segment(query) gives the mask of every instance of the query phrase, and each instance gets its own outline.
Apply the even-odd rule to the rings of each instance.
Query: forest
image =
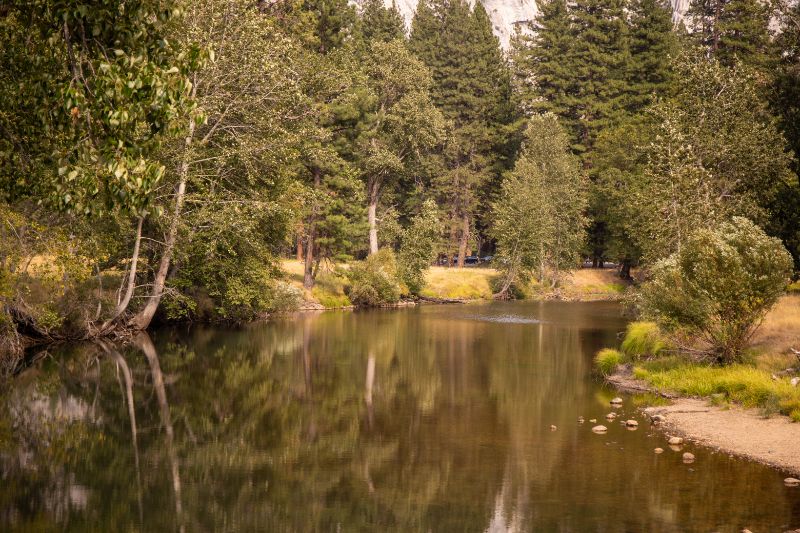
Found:
[[[676,19],[668,2],[659,0],[546,0],[534,21],[519,25],[508,50],[501,48],[484,5],[457,0],[421,0],[409,27],[398,10],[378,0],[262,0],[11,1],[0,3],[0,235],[0,351],[14,353],[34,343],[124,335],[167,321],[245,321],[296,308],[304,292],[287,281],[279,260],[290,255],[303,261],[303,290],[313,290],[321,269],[340,264],[347,298],[353,305],[380,305],[418,296],[427,270],[434,262],[461,269],[469,256],[490,257],[499,274],[495,298],[516,298],[529,278],[557,287],[564,273],[583,264],[617,263],[622,279],[642,271],[645,281],[634,298],[642,313],[699,334],[719,362],[736,360],[756,326],[800,269],[800,55],[800,5],[754,0],[693,0],[686,15]]]

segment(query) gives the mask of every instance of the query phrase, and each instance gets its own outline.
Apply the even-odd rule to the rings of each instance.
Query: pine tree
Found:
[[[576,137],[574,149],[584,156],[584,164],[591,167],[591,151],[597,135],[600,130],[617,124],[625,116],[626,96],[630,94],[627,85],[627,75],[630,59],[628,44],[629,39],[623,0],[578,0],[572,10],[575,40],[575,50],[570,56],[570,67],[576,82],[571,103],[572,113],[578,117],[578,129],[574,132]]]
[[[633,0],[629,7],[631,67],[629,73],[631,96],[629,100],[629,110],[633,113],[640,111],[656,97],[668,95],[674,75],[669,58],[677,52],[678,40],[677,35],[673,32],[672,11],[671,6],[663,0]]]
[[[433,185],[446,208],[449,223],[450,243],[458,246],[458,264],[462,267],[479,213],[480,200],[489,195],[499,176],[499,172],[509,159],[505,126],[511,121],[510,94],[510,75],[486,11],[479,2],[473,11],[463,0],[451,2],[437,0],[430,3],[420,2],[413,23],[409,47],[430,69],[434,79],[432,91],[434,102],[451,125],[451,132],[442,153],[442,170],[435,178]]]
[[[405,25],[404,20],[401,14],[394,4],[390,8],[385,7],[383,0],[367,0],[362,7],[360,22],[360,33],[365,40],[377,39],[376,40],[388,41],[405,38]]]
[[[562,123],[573,129],[577,117],[570,114],[569,100],[574,82],[568,59],[573,52],[574,38],[566,0],[549,0],[539,5],[539,14],[534,22],[528,23],[527,28],[512,39],[512,59],[518,97],[524,110],[528,113],[547,111],[552,112],[561,117]]]
[[[758,0],[693,0],[687,13],[694,40],[725,65],[733,66],[737,60],[749,65],[768,70],[770,63],[770,41],[769,26],[770,12],[766,5]]]

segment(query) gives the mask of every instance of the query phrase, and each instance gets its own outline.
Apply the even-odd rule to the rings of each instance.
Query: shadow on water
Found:
[[[611,421],[607,435],[592,434],[588,418],[603,420],[613,393],[592,377],[592,355],[600,346],[613,344],[624,324],[614,304],[515,303],[300,315],[235,330],[202,327],[188,330],[163,330],[123,347],[106,344],[69,346],[27,369],[0,398],[0,526],[1,530],[276,531],[605,531],[772,531],[800,527],[800,491],[783,487],[780,472],[698,448],[696,463],[684,466],[678,452],[652,453],[665,442],[634,409],[636,398],[626,398],[621,418],[639,418],[640,428],[633,432]]]

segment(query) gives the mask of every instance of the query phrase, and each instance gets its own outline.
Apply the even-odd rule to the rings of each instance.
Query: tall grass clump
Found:
[[[635,360],[644,357],[653,357],[657,356],[668,346],[658,326],[655,322],[641,321],[630,323],[627,327],[624,339],[621,345],[621,350],[628,359]]]
[[[606,348],[599,351],[594,358],[595,364],[599,371],[603,376],[607,376],[613,373],[618,365],[620,365],[623,361],[623,354],[617,350],[609,348]]]

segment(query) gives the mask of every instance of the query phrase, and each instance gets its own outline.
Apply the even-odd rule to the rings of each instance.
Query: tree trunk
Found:
[[[115,309],[113,315],[101,326],[100,331],[105,331],[126,311],[134,293],[140,249],[143,221],[143,217],[139,216],[131,262],[130,270],[127,282],[127,286],[125,294]]]
[[[469,217],[466,212],[462,214],[462,225],[460,239],[459,243],[458,260],[457,266],[460,268],[464,268],[469,236]]]
[[[314,258],[314,250],[316,235],[316,224],[318,216],[318,207],[315,200],[309,219],[305,245],[306,243],[304,270],[304,288],[311,289],[314,285],[315,274],[313,270]],[[314,189],[315,193],[319,189],[321,181],[321,171],[315,167],[312,172],[314,179]]]
[[[165,243],[159,267],[155,277],[150,297],[144,308],[129,322],[135,329],[144,330],[149,326],[162,298],[167,277],[176,242],[179,223],[185,198],[185,193],[188,176],[190,148],[193,140],[195,129],[195,123],[193,117],[189,122],[189,127],[184,146],[184,155],[179,170],[179,181],[176,192],[175,201],[175,207]]]
[[[297,244],[296,257],[297,261],[303,261],[303,239],[302,232],[298,230],[297,237]]]
[[[377,218],[376,218],[378,198],[377,184],[371,183],[368,187],[368,213],[369,235],[369,254],[371,255],[378,252]]]
[[[631,276],[631,261],[629,257],[625,257],[622,262],[620,273],[620,278],[625,279],[623,280],[628,280],[632,279]]]

